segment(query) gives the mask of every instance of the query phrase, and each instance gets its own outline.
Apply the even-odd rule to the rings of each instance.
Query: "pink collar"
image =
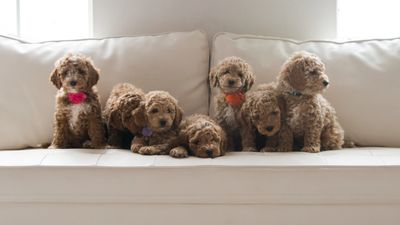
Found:
[[[79,104],[85,101],[87,97],[87,94],[84,92],[79,92],[77,93],[68,93],[67,96],[68,94],[68,98],[70,102],[70,103],[75,104]]]

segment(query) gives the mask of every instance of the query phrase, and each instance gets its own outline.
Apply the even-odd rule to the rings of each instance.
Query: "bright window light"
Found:
[[[6,35],[9,36],[17,36],[18,33],[17,28],[17,5],[15,0],[0,0],[0,34]]]
[[[92,36],[91,17],[92,19],[91,6],[92,0],[0,0],[0,34],[15,36],[28,41],[64,40],[69,39],[87,38]]]
[[[379,38],[383,38],[400,37],[400,15],[399,11],[400,7],[400,1],[396,0],[337,0],[338,7],[337,24],[338,38],[343,39],[356,39]]]

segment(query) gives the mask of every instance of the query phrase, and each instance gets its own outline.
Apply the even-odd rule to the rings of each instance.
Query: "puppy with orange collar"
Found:
[[[215,97],[215,105],[214,105],[216,114],[215,117],[216,120],[226,132],[228,139],[228,150],[240,150],[241,148],[240,121],[240,109],[245,100],[245,93],[250,90],[250,89],[254,83],[255,77],[249,64],[239,57],[232,56],[224,59],[212,69],[209,76],[210,84],[212,87],[217,88],[218,92]]]

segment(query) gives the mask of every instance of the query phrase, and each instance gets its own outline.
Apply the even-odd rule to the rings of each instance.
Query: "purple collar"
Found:
[[[145,137],[148,137],[152,135],[153,134],[153,130],[152,132],[151,128],[147,127],[145,127],[141,130],[141,134]]]

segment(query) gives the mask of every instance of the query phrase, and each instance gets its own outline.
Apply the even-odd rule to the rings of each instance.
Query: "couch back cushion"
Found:
[[[331,85],[324,95],[335,107],[340,123],[344,128],[347,136],[360,145],[371,146],[387,146],[400,147],[400,102],[400,39],[372,40],[342,42],[322,41],[310,41],[302,42],[284,39],[266,37],[225,33],[219,33],[214,38],[212,53],[211,67],[226,57],[235,55],[241,57],[252,65],[256,78],[256,84],[274,81],[280,70],[282,65],[293,52],[304,50],[317,54],[325,64]],[[214,114],[212,105],[210,114]]]
[[[121,82],[129,82],[147,91],[156,90],[166,90],[176,97],[183,108],[186,115],[194,113],[208,113],[208,88],[207,79],[209,64],[209,51],[207,38],[205,33],[198,31],[189,32],[169,33],[151,36],[128,37],[35,43],[28,43],[5,37],[0,37],[0,149],[22,148],[50,142],[52,135],[52,124],[55,105],[55,97],[56,89],[49,81],[49,76],[54,67],[55,61],[67,53],[81,53],[87,55],[93,60],[96,67],[100,69],[100,79],[98,85],[101,100],[103,107],[113,86]]]

